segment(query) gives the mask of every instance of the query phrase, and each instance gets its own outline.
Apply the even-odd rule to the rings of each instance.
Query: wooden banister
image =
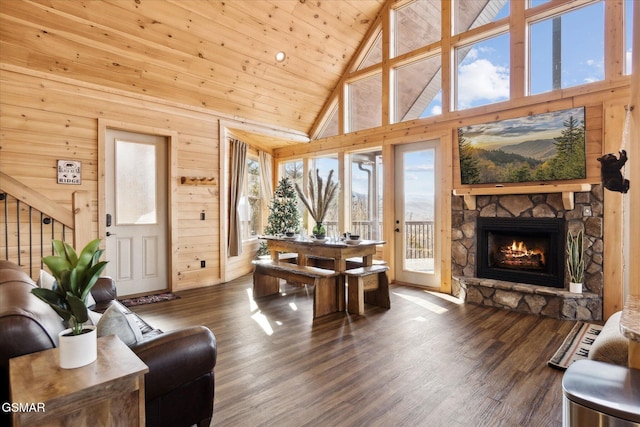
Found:
[[[90,205],[91,203],[88,191],[81,190],[73,192],[72,209],[70,210],[51,200],[44,195],[34,190],[8,175],[0,171],[0,192],[4,192],[39,211],[66,226],[74,230],[73,245],[77,248],[83,248],[91,239],[91,218]]]
[[[0,172],[0,191],[7,193],[26,204],[49,216],[68,227],[74,228],[74,217],[72,212],[68,209],[49,199],[45,196],[23,184],[3,172]]]

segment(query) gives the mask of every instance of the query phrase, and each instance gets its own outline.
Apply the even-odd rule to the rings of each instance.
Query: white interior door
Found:
[[[167,256],[167,144],[166,137],[108,129],[106,137],[105,155],[106,161],[105,175],[106,191],[106,244],[107,274],[115,278],[119,295],[143,294],[168,289],[167,273],[168,269]]]
[[[395,277],[397,281],[421,286],[440,287],[440,278],[438,241],[439,235],[437,196],[439,192],[437,156],[437,141],[427,141],[397,146],[395,150],[395,218],[394,222],[395,232]]]

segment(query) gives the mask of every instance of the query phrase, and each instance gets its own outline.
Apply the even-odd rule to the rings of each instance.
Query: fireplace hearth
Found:
[[[522,218],[478,217],[476,225],[477,251],[476,277],[559,288],[564,288],[564,267],[566,224],[565,220],[556,218]]]

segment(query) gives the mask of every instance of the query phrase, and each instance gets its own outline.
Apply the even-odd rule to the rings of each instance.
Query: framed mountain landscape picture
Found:
[[[458,128],[459,167],[461,184],[492,184],[538,182],[544,181],[586,179],[585,128],[585,107],[580,107],[541,114],[480,124],[471,125]]]

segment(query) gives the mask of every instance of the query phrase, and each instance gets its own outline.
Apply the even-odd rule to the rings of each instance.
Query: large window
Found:
[[[625,54],[624,52],[625,60],[625,75],[632,75],[632,62],[633,40],[633,12],[634,2],[638,8],[637,0],[625,0]]]
[[[474,44],[460,47],[455,50],[455,57],[457,66],[456,97],[456,109],[459,110],[493,103],[509,99],[510,73],[509,33],[475,42]]]
[[[454,22],[453,29],[455,34],[459,34],[467,31],[509,16],[509,0],[490,0],[486,1],[470,0],[456,0],[453,2],[454,8],[453,12]]]
[[[382,76],[380,72],[375,74],[355,81],[348,85],[349,115],[349,130],[350,132],[377,127],[381,125],[382,97]]]
[[[395,31],[392,35],[394,42],[394,49],[393,56],[398,56],[415,50],[423,46],[438,42],[441,32],[441,18],[440,20],[441,9],[440,0],[417,0],[400,7],[392,11]]]
[[[598,3],[530,24],[530,59],[529,63],[530,81],[530,94],[536,94],[603,80],[604,76],[604,5],[602,1]]]
[[[262,214],[261,177],[258,159],[253,157],[247,156],[247,163],[246,167],[243,190],[238,209],[239,211],[242,236],[243,240],[256,238],[262,231]]]
[[[371,151],[350,154],[351,164],[351,207],[350,211],[351,219],[347,221],[346,231],[360,235],[362,239],[380,239],[382,235],[382,167],[382,156],[380,151]]]
[[[340,101],[345,103],[327,110],[323,124],[328,127],[314,129],[314,138],[363,130],[403,121],[449,114],[457,111],[602,81],[607,77],[616,78],[621,64],[624,75],[631,75],[632,35],[632,9],[640,4],[638,0],[472,0],[404,0],[390,3],[382,13],[389,14],[381,21],[388,24],[377,29],[363,45],[363,52],[358,52],[358,61],[345,75],[345,82],[330,100],[332,107]],[[605,34],[605,13],[625,17]],[[615,69],[605,71],[605,51]],[[618,14],[620,5],[624,5],[624,14]],[[345,116],[338,118],[337,111]]]
[[[315,170],[317,169],[321,178],[326,182],[327,179],[331,171],[333,170],[332,180],[335,182],[339,181],[339,164],[337,156],[329,156],[325,157],[319,157],[312,160],[312,172],[315,176]],[[338,227],[338,222],[339,218],[338,211],[338,196],[336,196],[324,219],[324,225],[328,236],[337,236],[339,232]]]
[[[442,110],[441,103],[441,55],[436,55],[394,69],[395,90],[396,96],[394,122],[399,122],[441,114]]]

